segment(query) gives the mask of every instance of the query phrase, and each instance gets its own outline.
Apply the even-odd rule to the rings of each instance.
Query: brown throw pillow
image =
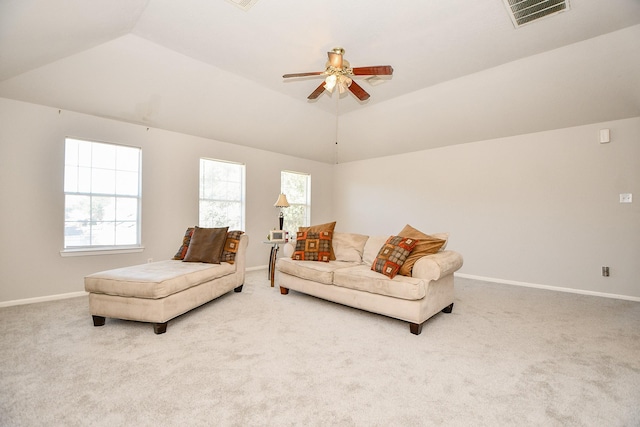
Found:
[[[438,252],[445,245],[446,241],[426,234],[418,230],[407,224],[398,235],[399,236],[412,238],[418,240],[418,243],[412,251],[401,267],[398,274],[406,276],[412,276],[412,269],[416,261],[425,255],[434,254]]]
[[[198,262],[220,264],[222,252],[225,244],[228,227],[216,228],[205,228],[195,227],[187,252],[183,261],[186,262]]]
[[[309,231],[314,232],[321,232],[328,231],[333,235],[334,230],[336,223],[334,220],[334,222],[316,225],[308,227],[299,227],[298,231],[301,232]],[[329,241],[330,260],[336,260],[336,259],[332,244],[332,241]]]

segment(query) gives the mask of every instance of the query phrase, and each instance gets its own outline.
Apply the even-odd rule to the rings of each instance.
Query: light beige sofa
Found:
[[[333,233],[333,244],[336,260],[327,262],[292,260],[290,256],[294,250],[294,243],[287,243],[284,248],[284,256],[276,262],[276,281],[282,294],[288,294],[290,289],[334,302],[409,322],[411,334],[420,334],[425,321],[440,311],[450,313],[453,307],[454,297],[454,274],[463,264],[463,257],[457,252],[446,250],[419,258],[414,265],[411,277],[398,275],[392,279],[380,273],[371,270],[371,266],[379,251],[389,236],[368,236],[346,233]]]
[[[93,318],[94,326],[104,326],[106,317],[153,323],[155,334],[165,333],[168,321],[190,310],[208,302],[230,291],[241,292],[245,276],[245,261],[248,235],[241,235],[234,263],[222,262],[218,264],[211,264],[196,262],[184,262],[180,260],[168,260],[99,272],[85,277],[85,289],[89,294],[89,302],[90,312]]]

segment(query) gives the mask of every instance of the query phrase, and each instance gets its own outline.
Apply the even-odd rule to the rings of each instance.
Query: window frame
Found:
[[[311,222],[311,175],[310,173],[287,170],[281,170],[281,178],[280,191],[287,196],[287,200],[290,206],[288,208],[284,208],[285,224],[284,229],[295,235],[299,226],[305,227],[310,226]],[[305,197],[306,199],[304,203],[297,202],[289,190],[290,189],[284,187],[285,177],[286,174],[306,177],[305,187]],[[289,230],[287,227],[288,220],[287,211],[288,210],[296,206],[302,206],[305,210],[305,216],[303,224],[295,224],[296,226],[294,230]]]
[[[67,136],[64,140],[63,191],[64,202],[63,237],[61,256],[77,256],[124,253],[140,252],[145,248],[142,244],[142,148],[129,145],[77,137]],[[135,243],[114,244],[95,244],[90,241],[100,236],[93,233],[93,225],[99,221],[94,217],[93,206],[94,198],[100,198],[113,199],[114,219],[105,221],[114,223],[114,241],[117,237],[118,203],[127,199],[135,201],[135,218],[132,222],[135,226]],[[75,196],[90,197],[89,217],[83,220],[69,221],[67,215],[70,208],[67,202],[68,196]],[[89,244],[69,245],[66,229],[71,223],[89,222]],[[118,147],[137,150],[137,159],[134,170],[117,166],[117,153]],[[83,165],[79,157],[75,163],[68,163],[70,145],[72,141],[88,145],[83,148],[90,151],[90,159],[88,164]],[[99,171],[107,171],[113,174],[114,178],[113,191],[99,191],[95,188],[93,179]],[[101,165],[95,152],[100,146],[106,146],[116,150],[113,167]],[[119,172],[123,174],[137,173],[137,185],[132,193],[133,186],[129,186],[129,192],[119,192],[118,178]],[[81,182],[80,171],[83,167],[91,176],[87,189],[80,188],[88,184]],[[68,183],[66,179],[75,174],[76,183]],[[78,158],[82,149],[78,145]],[[75,190],[68,189],[69,185],[74,186]]]
[[[229,226],[229,230],[240,230],[244,231],[246,226],[246,164],[244,163],[205,157],[201,157],[199,163],[198,210],[198,222],[200,227],[222,227]],[[239,167],[240,177],[240,190],[239,199],[210,199],[203,197],[207,190],[203,185],[205,184],[205,177],[203,173],[203,165],[207,162],[211,162],[211,164],[230,165]],[[203,201],[214,202],[226,202],[239,203],[240,216],[238,228],[234,225],[226,224],[203,222]]]

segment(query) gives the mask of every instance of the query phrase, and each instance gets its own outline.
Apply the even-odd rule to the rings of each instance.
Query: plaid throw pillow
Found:
[[[412,238],[408,238],[397,236],[391,236],[382,247],[372,265],[371,269],[387,276],[392,279],[398,272],[418,242],[418,241]]]
[[[322,232],[327,231],[333,233],[336,223],[334,220],[334,222],[322,224],[314,225],[307,227],[299,227],[298,232],[310,231],[313,232]],[[332,246],[332,241],[329,242],[330,248],[330,260],[334,260],[336,259],[333,247]]]
[[[191,227],[186,230],[186,231],[184,235],[182,244],[177,252],[172,259],[175,260],[183,260],[187,252],[195,227]]]
[[[223,251],[221,257],[221,262],[226,262],[231,264],[235,264],[235,258],[239,247],[240,237],[245,232],[237,230],[228,231]]]
[[[292,259],[297,260],[308,260],[313,261],[330,262],[331,244],[333,232],[329,231],[311,232],[313,231],[297,231],[295,252],[292,255]]]

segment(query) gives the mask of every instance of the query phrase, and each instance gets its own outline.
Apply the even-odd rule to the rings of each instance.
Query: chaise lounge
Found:
[[[216,298],[230,291],[241,292],[244,283],[246,250],[249,237],[243,234],[233,244],[227,240],[226,244],[236,245],[233,260],[216,263],[194,262],[185,262],[181,259],[174,259],[127,267],[95,273],[85,277],[85,289],[89,294],[89,306],[95,327],[104,325],[106,317],[152,323],[156,334],[166,333],[168,321]]]

